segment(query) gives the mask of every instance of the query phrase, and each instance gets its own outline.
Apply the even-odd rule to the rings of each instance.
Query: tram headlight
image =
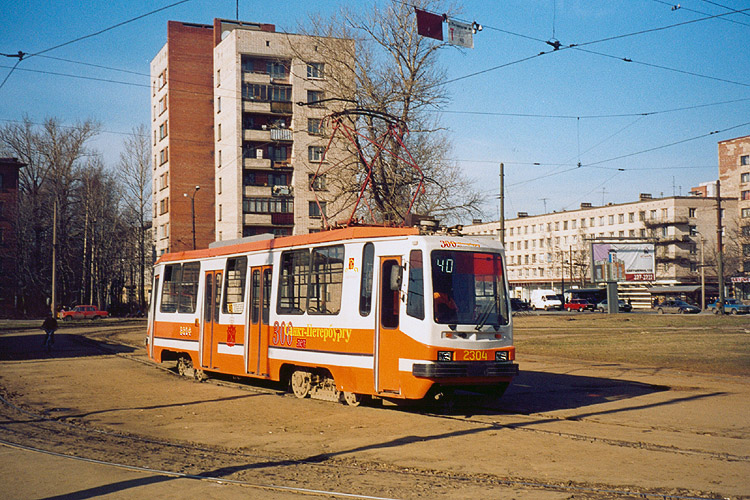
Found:
[[[437,358],[438,361],[443,362],[448,362],[453,361],[453,352],[451,351],[438,351]]]
[[[495,361],[509,361],[509,355],[508,351],[496,351],[495,354]]]

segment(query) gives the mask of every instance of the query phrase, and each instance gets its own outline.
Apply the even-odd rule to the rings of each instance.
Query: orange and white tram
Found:
[[[423,235],[413,228],[351,227],[324,232],[256,241],[163,255],[156,263],[147,337],[149,357],[156,362],[177,361],[179,372],[201,378],[207,371],[289,382],[295,395],[358,403],[363,396],[377,396],[390,399],[424,399],[428,391],[459,386],[487,388],[500,394],[518,371],[513,343],[512,323],[502,249],[497,242],[447,235]]]

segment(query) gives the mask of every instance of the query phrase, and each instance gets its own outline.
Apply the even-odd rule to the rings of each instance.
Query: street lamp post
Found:
[[[195,196],[200,189],[200,185],[196,185],[194,190],[191,195],[184,193],[184,197],[190,197],[191,201],[192,228],[192,234],[193,250],[197,249],[196,248],[196,244],[195,223]]]

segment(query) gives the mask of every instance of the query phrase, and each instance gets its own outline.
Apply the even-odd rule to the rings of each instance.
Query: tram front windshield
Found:
[[[434,250],[431,255],[434,321],[438,324],[465,324],[475,325],[478,331],[485,325],[508,325],[509,314],[502,274],[502,262],[500,254],[447,250]]]

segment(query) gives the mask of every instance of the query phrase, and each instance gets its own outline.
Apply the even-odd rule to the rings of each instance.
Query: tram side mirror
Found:
[[[403,269],[397,265],[393,265],[390,270],[390,290],[395,291],[400,290],[401,288],[403,276]]]

